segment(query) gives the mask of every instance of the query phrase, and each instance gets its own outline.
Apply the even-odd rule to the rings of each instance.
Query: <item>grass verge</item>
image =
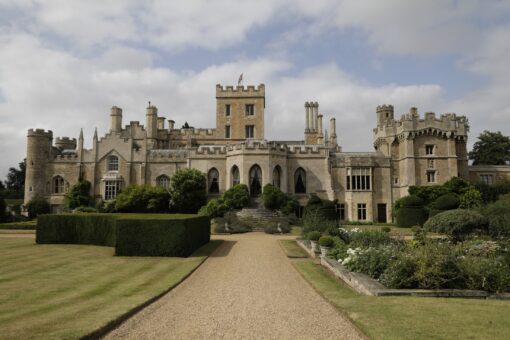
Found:
[[[150,299],[163,293],[178,283],[201,264],[205,258],[218,246],[221,241],[213,241],[197,250],[193,255],[187,258],[141,257],[113,257],[114,248],[107,247],[72,245],[35,245],[33,239],[0,238],[0,261],[2,268],[0,279],[0,326],[2,337],[9,338],[32,339],[43,338],[47,339],[78,338],[104,326]]]
[[[308,254],[299,246],[295,240],[279,240],[280,245],[287,257],[292,258],[308,258]]]
[[[0,229],[17,230],[36,230],[37,220],[31,220],[29,221],[14,222],[2,223],[0,225]]]
[[[316,290],[345,315],[349,318],[369,337],[375,339],[507,339],[510,332],[510,301],[445,298],[399,297],[375,297],[359,295],[337,280],[323,267],[310,261],[301,261],[291,263]]]

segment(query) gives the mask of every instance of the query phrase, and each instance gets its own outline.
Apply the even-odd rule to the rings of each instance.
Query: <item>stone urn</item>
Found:
[[[317,241],[313,241],[311,240],[310,242],[312,251],[316,253],[318,253],[319,252],[318,247],[318,243]]]

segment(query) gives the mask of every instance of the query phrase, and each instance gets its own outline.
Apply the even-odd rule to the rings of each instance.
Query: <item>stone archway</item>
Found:
[[[262,178],[262,173],[261,168],[257,165],[253,165],[250,170],[249,173],[249,183],[250,195],[253,197],[259,197],[262,191],[262,184],[261,186]]]

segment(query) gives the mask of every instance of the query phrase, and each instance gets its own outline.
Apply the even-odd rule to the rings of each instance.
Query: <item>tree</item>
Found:
[[[90,193],[91,183],[86,180],[80,179],[75,185],[74,184],[67,195],[66,193],[66,198],[65,203],[68,208],[73,209],[82,206],[89,206],[91,202],[91,198]]]
[[[24,188],[26,168],[26,159],[19,163],[19,169],[13,168],[15,167],[10,167],[7,175],[7,179],[5,182],[5,186],[10,190],[18,192],[23,192]]]
[[[38,195],[36,195],[27,203],[26,207],[28,212],[29,218],[36,218],[38,215],[50,213],[50,205],[48,201],[42,196]]]
[[[115,200],[115,209],[120,212],[141,213],[159,213],[168,212],[169,208],[170,195],[163,187],[155,187],[148,185],[130,185],[121,191],[117,196]]]
[[[179,169],[171,179],[171,185],[170,192],[172,199],[172,207],[176,212],[183,213],[196,213],[202,206],[206,204],[207,199],[206,194],[206,177],[203,173],[196,169]]]
[[[472,150],[469,154],[469,158],[473,160],[473,165],[504,165],[510,162],[510,139],[508,136],[504,136],[501,132],[495,132],[485,131],[479,135],[478,140],[474,145]]]

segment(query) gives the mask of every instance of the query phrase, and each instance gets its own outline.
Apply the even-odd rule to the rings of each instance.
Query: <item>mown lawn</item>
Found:
[[[299,246],[295,240],[279,240],[280,245],[288,258],[307,258],[308,254]]]
[[[333,277],[327,270],[311,261],[292,262],[296,268],[315,289],[355,323],[366,335],[373,339],[508,339],[510,332],[510,301],[444,298],[396,297],[374,297],[359,295]]]
[[[35,339],[78,338],[106,324],[115,318],[175,285],[199,265],[206,255],[210,254],[221,241],[213,241],[200,249],[188,258],[140,257],[114,257],[114,248],[106,247],[74,245],[35,245],[33,239],[7,238],[0,238],[0,338]]]

